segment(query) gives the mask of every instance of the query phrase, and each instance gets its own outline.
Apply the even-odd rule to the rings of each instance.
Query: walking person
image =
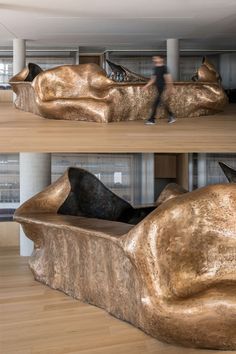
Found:
[[[147,89],[150,85],[155,85],[158,91],[158,95],[155,100],[153,106],[150,118],[144,123],[147,124],[156,124],[155,116],[156,114],[157,109],[160,105],[164,106],[168,113],[168,123],[173,123],[177,120],[176,119],[173,114],[169,109],[163,99],[163,93],[166,91],[169,95],[173,89],[173,81],[171,75],[169,74],[163,58],[162,56],[153,56],[152,60],[154,64],[153,73],[153,75],[149,81],[143,88],[143,89]]]

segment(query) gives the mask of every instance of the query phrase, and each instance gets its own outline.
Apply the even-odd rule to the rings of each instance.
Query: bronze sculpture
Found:
[[[216,82],[220,83],[221,81],[221,77],[217,71],[216,70],[213,64],[210,63],[206,58],[207,57],[203,57],[202,64],[195,74],[192,78],[193,81],[208,82]]]
[[[33,68],[33,64],[16,75],[9,81],[17,97],[14,107],[40,115],[46,118],[57,119],[78,120],[104,123],[131,120],[141,120],[147,118],[155,95],[155,88],[151,87],[145,91],[141,89],[147,80],[143,77],[136,74],[123,67],[110,62],[113,69],[123,81],[116,82],[116,74],[109,78],[104,70],[95,64],[67,65],[39,72],[37,76],[29,75]],[[176,117],[195,117],[203,115],[213,114],[223,109],[227,102],[227,98],[219,82],[217,73],[209,69],[205,61],[199,70],[198,82],[174,82],[175,91],[171,97],[166,97],[167,102]],[[28,77],[32,77],[32,82],[28,81]],[[164,111],[159,113],[164,117]]]
[[[236,279],[236,252],[236,183],[207,186],[189,193],[174,185],[167,187],[159,201],[159,206],[136,211],[127,203],[117,197],[87,172],[80,169],[71,168],[56,182],[21,206],[15,213],[15,220],[21,223],[26,234],[35,244],[35,249],[30,261],[30,266],[35,278],[51,287],[62,291],[76,298],[103,308],[116,317],[129,322],[156,338],[168,342],[192,347],[222,349],[236,349],[236,299],[235,295]],[[106,199],[98,200],[101,196]]]

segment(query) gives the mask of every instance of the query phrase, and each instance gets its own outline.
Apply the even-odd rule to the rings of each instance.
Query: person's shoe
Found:
[[[170,124],[176,122],[176,118],[174,116],[170,116],[168,119],[168,123]]]
[[[152,118],[148,119],[145,123],[147,125],[152,125],[156,124],[156,120]]]

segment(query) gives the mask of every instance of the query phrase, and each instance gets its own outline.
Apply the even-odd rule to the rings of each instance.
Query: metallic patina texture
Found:
[[[78,216],[64,214],[71,211],[67,199],[71,192],[80,193],[80,181],[75,185],[76,168],[68,171],[54,184],[25,203],[16,211],[15,220],[21,223],[27,236],[35,242],[35,249],[29,263],[35,279],[78,299],[99,306],[118,318],[129,322],[157,339],[192,347],[222,349],[236,349],[236,184],[232,183],[208,186],[191,192],[177,191],[176,186],[170,187],[166,200],[162,198],[162,203],[135,225],[118,221],[93,218],[93,213],[100,215],[100,211],[89,207],[90,213],[89,218],[80,204],[87,203],[98,205],[96,200],[84,200],[74,195],[74,206],[77,202]],[[171,188],[176,195],[169,199]],[[88,189],[94,190],[92,179]],[[99,183],[95,183],[96,188],[102,188]],[[112,206],[107,200],[108,210]]]
[[[153,86],[145,90],[142,89],[145,84],[145,78],[135,74],[123,67],[119,66],[126,81],[122,82],[117,82],[107,77],[106,72],[95,64],[82,64],[80,65],[66,65],[40,72],[31,82],[25,80],[32,76],[26,68],[10,80],[10,84],[17,95],[15,106],[20,109],[38,114],[46,118],[55,119],[75,120],[106,123],[111,122],[148,119],[151,108],[157,92]],[[228,101],[226,96],[217,78],[213,81],[212,71],[206,72],[206,67],[204,63],[204,75],[199,75],[199,82],[175,82],[172,94],[165,98],[172,112],[178,117],[195,117],[203,115],[213,114],[222,110]],[[165,112],[160,110],[157,114],[161,117],[165,117]]]
[[[209,82],[221,82],[221,78],[219,74],[216,70],[213,64],[206,59],[206,57],[204,57],[202,61],[202,65],[200,67],[196,72],[192,79],[194,80],[192,81]]]
[[[157,207],[158,206],[163,203],[184,193],[185,193],[189,192],[183,188],[179,185],[175,183],[169,183],[163,190],[160,194],[156,202]]]

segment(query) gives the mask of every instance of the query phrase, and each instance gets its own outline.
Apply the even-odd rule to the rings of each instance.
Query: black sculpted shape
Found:
[[[233,89],[226,89],[225,92],[227,94],[229,101],[229,103],[236,103],[236,90],[235,88]]]
[[[118,73],[119,74],[125,75],[125,71],[123,67],[120,65],[114,63],[108,60],[106,60],[106,61],[109,65],[113,73],[116,74]]]
[[[91,218],[95,218],[113,221],[117,221],[132,224],[136,224],[152,211],[156,208],[155,207],[141,208],[137,209],[133,208],[130,204],[110,191],[99,179],[89,172],[79,168],[70,168],[68,172],[69,182],[70,180],[71,190],[67,198],[58,211],[59,214],[68,215],[81,216]]]
[[[43,71],[38,65],[33,63],[29,63],[28,66],[29,73],[28,74],[24,81],[32,82],[37,75]]]
[[[112,71],[112,72],[110,76],[112,80],[117,81],[137,82],[141,82],[145,83],[149,80],[148,79],[142,76],[131,71],[125,67],[121,65],[116,64],[108,60],[106,60]]]
[[[226,177],[230,183],[236,183],[236,170],[233,169],[224,163],[223,162],[219,162],[219,164]]]

